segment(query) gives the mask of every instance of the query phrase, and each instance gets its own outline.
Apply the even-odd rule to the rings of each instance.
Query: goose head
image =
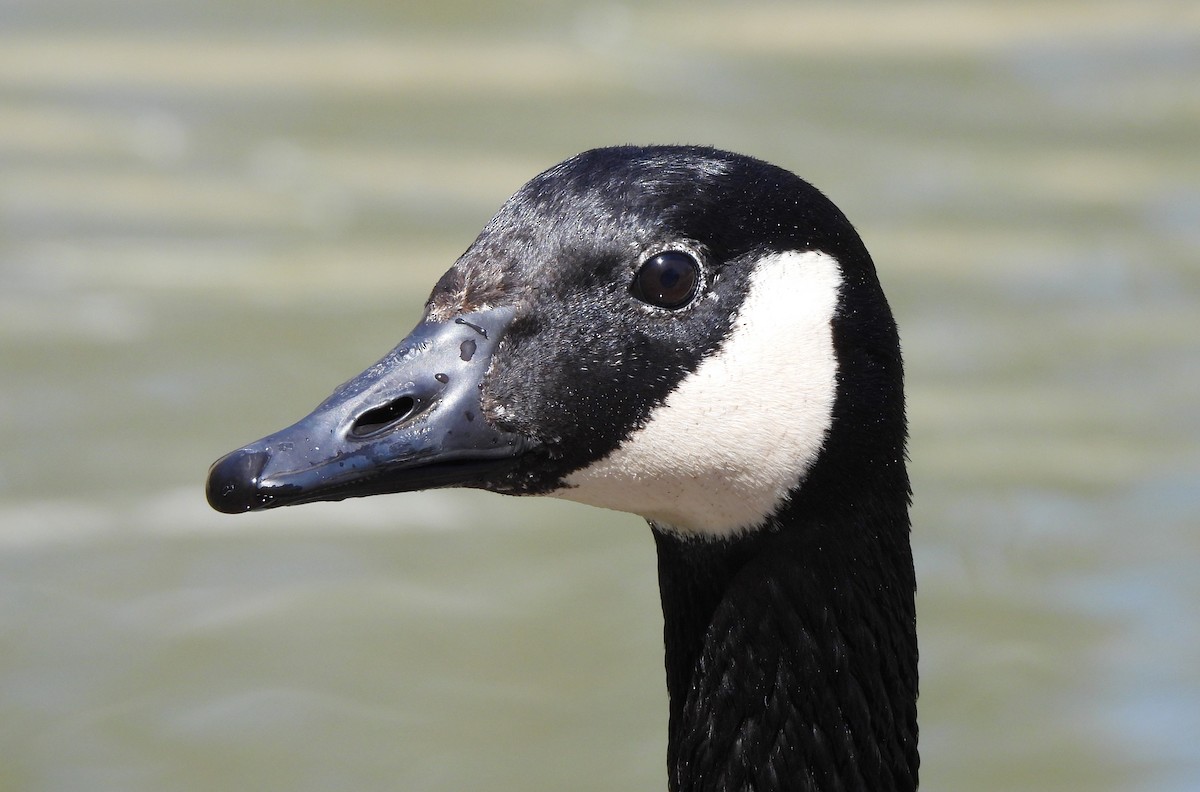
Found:
[[[313,501],[450,486],[476,487],[513,495],[550,495],[642,515],[667,530],[719,537],[760,528],[801,492],[821,461],[834,468],[833,487],[811,493],[832,508],[848,487],[903,465],[903,406],[895,327],[865,249],[847,219],[815,189],[790,173],[747,157],[692,147],[624,148],[588,151],[541,174],[515,193],[434,288],[418,326],[383,359],[339,388],[306,419],[222,458],[211,469],[207,493],[214,509],[233,513]]]

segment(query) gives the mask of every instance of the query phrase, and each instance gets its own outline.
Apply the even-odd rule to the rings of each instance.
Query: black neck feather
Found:
[[[913,568],[908,539],[907,486],[900,504],[862,504],[848,513],[803,516],[804,505],[795,501],[761,531],[727,540],[690,539],[655,529],[665,623],[666,663],[670,710],[668,759],[670,792],[814,790],[914,790],[917,785],[917,655]]]

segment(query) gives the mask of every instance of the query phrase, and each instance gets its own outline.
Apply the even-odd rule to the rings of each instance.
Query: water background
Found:
[[[463,492],[394,496],[231,518],[209,511],[202,498],[206,466],[223,453],[295,420],[408,332],[429,289],[509,193],[538,171],[586,147],[623,142],[696,142],[752,153],[798,172],[825,190],[856,223],[873,254],[901,326],[908,366],[921,641],[923,790],[1194,790],[1200,787],[1200,5],[1193,2],[644,3],[292,2],[5,0],[0,4],[0,790],[664,790],[666,708],[652,539],[638,519],[570,504]]]

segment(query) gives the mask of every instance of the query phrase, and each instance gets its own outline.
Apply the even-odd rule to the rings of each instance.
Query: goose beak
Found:
[[[481,386],[493,353],[515,312],[509,307],[474,311],[443,322],[424,321],[385,358],[342,386],[306,418],[289,427],[222,457],[210,467],[206,490],[209,505],[222,513],[236,513],[301,503],[452,486],[483,487],[501,479],[532,442],[489,425],[480,407]]]

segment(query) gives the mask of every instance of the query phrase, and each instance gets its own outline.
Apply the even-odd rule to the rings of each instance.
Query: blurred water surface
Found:
[[[590,146],[623,142],[704,142],[764,157],[820,185],[860,227],[900,320],[908,364],[922,660],[923,788],[933,790],[1192,790],[1200,787],[1200,341],[1200,7],[1191,2],[735,3],[226,3],[7,0],[0,20],[0,790],[600,790],[665,788],[665,699],[652,539],[637,519],[574,505],[459,492],[397,496],[232,518],[209,512],[202,491],[207,465],[220,454],[292,421],[394,344],[413,324],[428,289],[510,192],[542,168]]]

